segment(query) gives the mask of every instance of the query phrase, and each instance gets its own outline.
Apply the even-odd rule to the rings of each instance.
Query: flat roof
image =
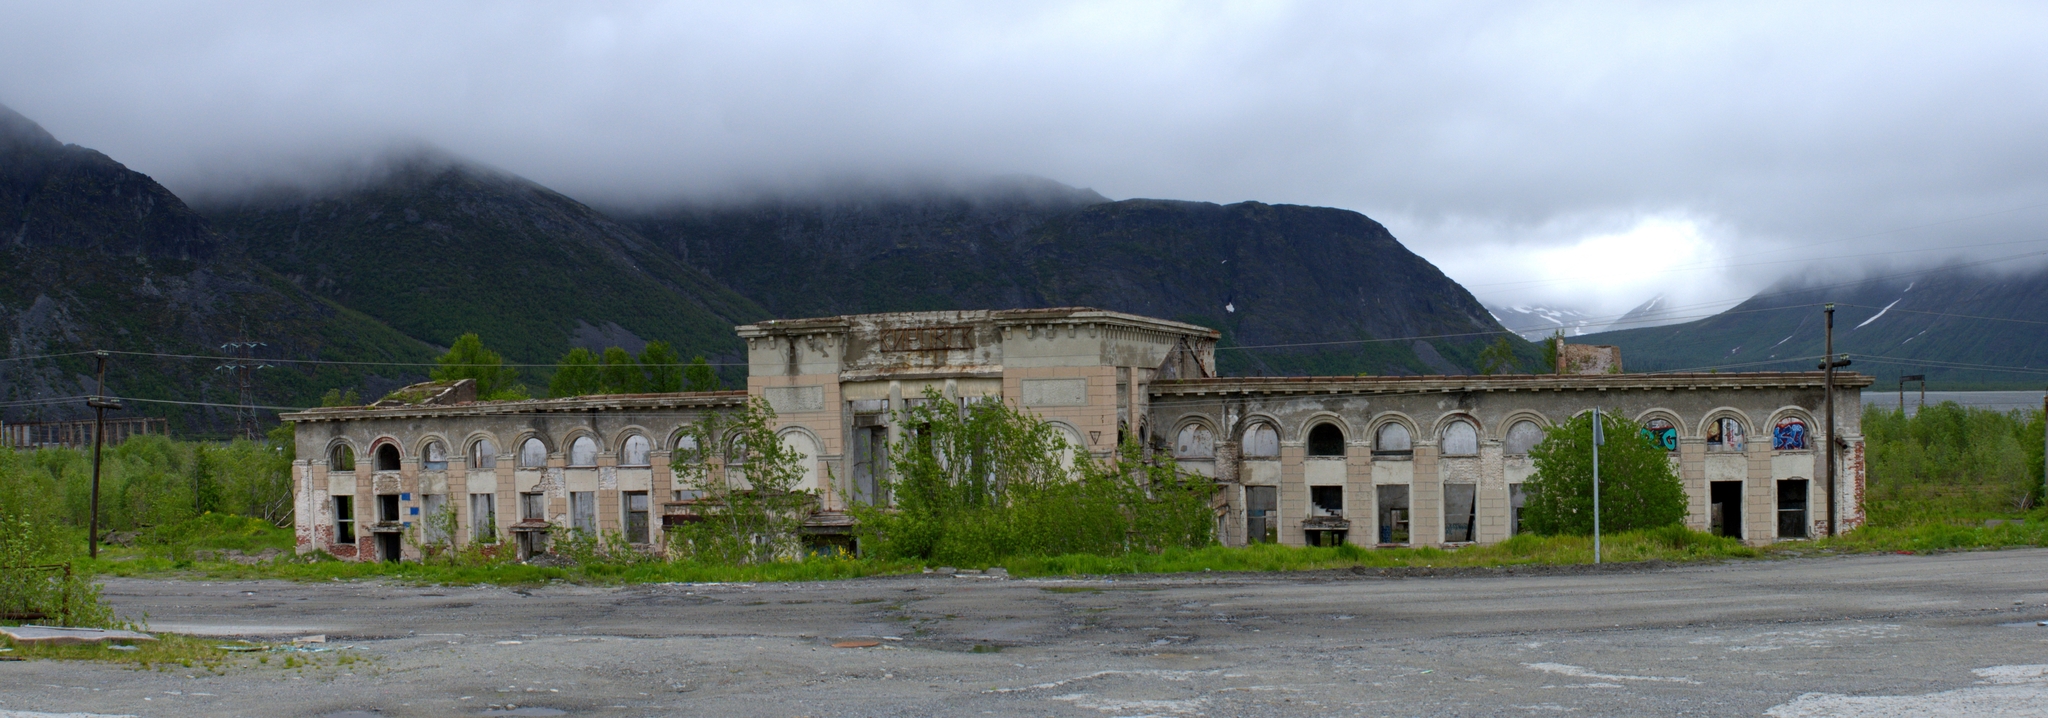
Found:
[[[280,414],[280,420],[297,422],[344,421],[366,419],[472,417],[526,414],[574,412],[601,410],[630,411],[647,411],[733,408],[743,404],[749,395],[744,389],[731,391],[592,395],[579,397],[509,401],[483,401],[444,405],[413,405],[393,407],[354,406],[350,407],[327,407]]]
[[[1598,391],[1646,389],[1687,390],[1823,388],[1825,373],[1817,372],[1665,373],[1574,375],[1543,374],[1297,377],[1223,377],[1158,381],[1149,385],[1151,393],[1172,395],[1383,393],[1443,393],[1469,391]],[[1843,371],[1835,376],[1836,388],[1853,389],[1874,385],[1873,376]]]
[[[922,324],[967,324],[991,322],[999,326],[1041,323],[1113,323],[1220,339],[1220,331],[1197,325],[1128,313],[1084,307],[1056,307],[1051,308],[989,310],[951,310],[860,314],[825,317],[770,320],[737,326],[736,330],[741,337],[762,336],[772,333],[820,333],[846,330],[858,322],[887,323],[893,321]]]

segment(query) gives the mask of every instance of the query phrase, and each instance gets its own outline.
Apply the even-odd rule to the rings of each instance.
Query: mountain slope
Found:
[[[1231,205],[1155,200],[1106,201],[1091,193],[1040,180],[1016,179],[994,191],[672,208],[664,211],[615,213],[674,254],[762,304],[779,317],[950,308],[1093,306],[1191,322],[1223,330],[1225,345],[1263,348],[1219,351],[1219,364],[1227,373],[1466,373],[1477,365],[1477,354],[1501,327],[1471,295],[1364,215],[1344,210],[1246,202]],[[1517,352],[1533,365],[1537,350],[1518,341]]]
[[[74,419],[89,415],[80,401],[36,403],[93,392],[91,356],[46,356],[100,349],[148,354],[218,355],[221,344],[245,337],[267,342],[258,357],[416,362],[430,358],[430,348],[368,318],[301,291],[255,263],[164,187],[98,152],[61,143],[29,119],[0,106],[0,286],[0,338],[6,339],[6,359],[0,365],[0,419],[12,421]],[[239,393],[215,360],[116,354],[109,369],[109,392],[135,398],[234,403]],[[370,374],[349,368],[285,365],[257,372],[259,404],[306,405],[327,387],[345,384],[390,385],[409,378],[401,367]],[[231,429],[232,409],[137,402],[124,415],[146,414],[171,418],[174,432],[219,435]]]
[[[1487,305],[1487,309],[1505,328],[1530,341],[1541,341],[1559,332],[1568,337],[1574,337],[1601,330],[1607,323],[1579,310],[1557,307],[1522,305],[1507,306],[1499,305]]]
[[[226,236],[247,246],[253,257],[312,291],[378,319],[419,340],[445,345],[464,332],[479,331],[485,343],[515,362],[551,363],[572,346],[622,345],[635,350],[647,340],[667,340],[685,353],[736,358],[741,348],[731,325],[767,317],[764,310],[589,207],[521,178],[428,154],[403,157],[372,181],[317,193],[278,193],[202,209]]]
[[[1634,372],[1763,362],[1730,370],[1789,370],[1814,368],[1823,352],[1824,302],[1836,302],[1835,351],[1850,353],[1854,370],[1878,377],[1880,387],[1893,384],[1900,374],[1925,374],[1932,385],[1947,388],[2039,388],[2048,377],[2048,269],[2021,273],[1991,273],[1975,267],[1954,267],[1831,285],[1787,283],[1764,292],[1716,316],[1681,324],[1590,335],[1585,342],[1620,345],[1626,367]]]

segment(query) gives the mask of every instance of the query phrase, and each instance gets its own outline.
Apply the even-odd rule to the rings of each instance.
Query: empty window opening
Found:
[[[863,426],[853,430],[853,472],[852,499],[855,503],[869,505],[888,504],[884,479],[888,453],[886,428],[881,426]]]
[[[424,470],[435,471],[445,471],[448,467],[448,457],[445,445],[437,440],[428,442],[424,454]]]
[[[548,452],[546,445],[539,438],[529,438],[520,447],[518,466],[523,469],[536,469],[545,468]]]
[[[1724,417],[1711,420],[1708,425],[1706,440],[1708,451],[1723,452],[1742,452],[1745,447],[1745,439],[1743,425],[1737,419]]]
[[[1809,482],[1804,479],[1778,481],[1778,501],[1777,518],[1779,538],[1808,538],[1808,528]]]
[[[474,540],[484,543],[495,542],[497,535],[497,525],[495,507],[495,494],[487,493],[470,494],[470,517],[471,535]]]
[[[330,471],[355,471],[354,455],[351,447],[344,444],[338,444],[331,449],[329,459]]]
[[[1442,454],[1449,456],[1471,456],[1478,454],[1478,438],[1476,429],[1469,421],[1457,420],[1446,426],[1441,439]]]
[[[573,441],[570,448],[568,465],[572,467],[595,467],[597,463],[598,446],[595,440],[588,436],[581,436]]]
[[[588,535],[594,535],[597,529],[596,520],[595,492],[571,492],[569,496],[570,502],[571,528]]]
[[[1445,541],[1452,543],[1467,543],[1475,541],[1476,507],[1476,484],[1447,483],[1443,485],[1445,506]]]
[[[1409,519],[1409,485],[1384,485],[1377,487],[1377,495],[1379,535],[1379,544],[1406,544],[1410,542]]]
[[[1194,424],[1183,427],[1178,433],[1174,447],[1174,455],[1180,458],[1207,459],[1214,457],[1214,433],[1206,426]]]
[[[1344,434],[1335,424],[1323,423],[1311,428],[1308,437],[1308,455],[1320,457],[1340,457],[1344,455]]]
[[[521,519],[529,521],[545,521],[545,495],[541,492],[528,492],[520,494]]]
[[[1412,442],[1410,433],[1404,425],[1397,423],[1388,423],[1380,428],[1375,436],[1374,451],[1375,455],[1393,457],[1408,456],[1412,455]]]
[[[488,439],[479,439],[471,445],[468,458],[468,469],[489,469],[495,467],[497,459],[497,450],[494,444]]]
[[[1267,459],[1279,457],[1279,438],[1276,428],[1270,424],[1260,423],[1252,426],[1246,431],[1243,442],[1243,457],[1248,458]]]
[[[1342,517],[1344,513],[1344,486],[1314,486],[1310,488],[1311,508],[1310,515],[1320,517]]]
[[[395,445],[387,443],[378,447],[375,454],[375,471],[398,471],[400,467],[400,454]]]
[[[637,467],[650,465],[651,444],[645,436],[635,435],[626,439],[623,445],[619,465]]]
[[[1503,444],[1503,454],[1509,456],[1525,456],[1545,438],[1545,432],[1534,421],[1518,421],[1510,427]]]
[[[447,531],[448,520],[452,515],[446,495],[436,494],[422,495],[422,504],[420,508],[422,515],[422,540],[430,544],[442,544],[447,542],[449,535]]]
[[[402,535],[396,532],[381,532],[376,535],[380,560],[387,562],[399,562],[402,557]]]
[[[1671,421],[1661,418],[1652,418],[1644,423],[1642,433],[1651,443],[1668,452],[1677,451],[1678,447],[1677,429]]]
[[[356,523],[353,508],[353,496],[333,496],[335,523],[335,543],[352,544],[356,543]]]
[[[1522,520],[1522,510],[1526,503],[1527,495],[1522,483],[1509,484],[1510,496],[1510,535],[1521,535],[1524,531]]]
[[[1742,538],[1742,510],[1741,505],[1743,490],[1743,481],[1717,481],[1710,482],[1709,533],[1716,535],[1738,538]]]
[[[1805,421],[1796,417],[1787,417],[1777,422],[1773,429],[1772,439],[1773,449],[1781,451],[1796,450],[1804,450],[1809,448],[1809,431]]]
[[[378,523],[395,523],[400,521],[400,496],[396,494],[381,494],[377,496],[378,502]]]
[[[1279,518],[1277,510],[1277,487],[1269,486],[1249,486],[1245,488],[1246,502],[1246,523],[1248,543],[1278,543]]]
[[[644,491],[623,492],[623,504],[624,530],[628,540],[633,543],[646,543],[650,541],[649,532],[649,502],[648,493]]]

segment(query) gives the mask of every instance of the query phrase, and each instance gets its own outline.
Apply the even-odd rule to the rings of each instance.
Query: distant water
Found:
[[[2040,409],[2043,405],[2044,391],[1930,391],[1925,394],[1925,404],[1932,406],[1947,401],[1952,401],[1964,406],[1994,410],[2003,412],[2015,409]],[[1862,393],[1865,404],[1877,409],[1892,410],[1899,406],[1899,394],[1896,389],[1889,391],[1866,390]],[[1905,408],[1908,415],[1916,414],[1921,402],[1921,393],[1909,387],[1905,393]]]

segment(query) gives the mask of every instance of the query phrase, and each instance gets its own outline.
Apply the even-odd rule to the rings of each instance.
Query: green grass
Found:
[[[113,641],[103,644],[49,645],[24,645],[0,636],[0,658],[26,660],[66,660],[93,661],[124,665],[143,670],[220,675],[239,669],[271,669],[302,672],[309,669],[350,668],[364,661],[363,657],[347,650],[301,651],[288,644],[265,644],[231,640],[158,633],[155,641]]]
[[[1012,559],[1006,567],[1014,576],[1055,576],[1222,571],[1258,572],[1374,568],[1443,568],[1592,563],[1591,537],[1542,537],[1524,534],[1496,544],[1447,549],[1425,547],[1369,549],[1355,546],[1297,548],[1266,544],[1242,548],[1213,547],[1117,557],[1081,555]],[[1736,541],[1675,527],[1605,536],[1602,540],[1602,560],[1616,562],[1659,560],[1691,561],[1758,557],[1764,552]]]

